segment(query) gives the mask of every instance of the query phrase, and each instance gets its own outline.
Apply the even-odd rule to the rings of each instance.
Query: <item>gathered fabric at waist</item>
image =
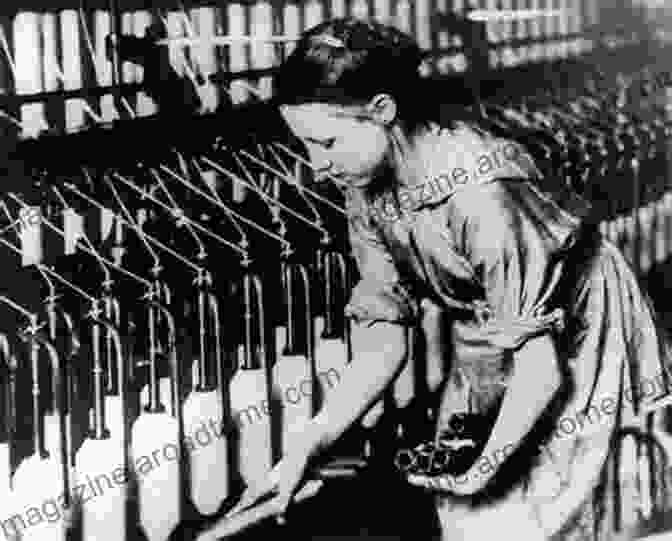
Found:
[[[474,304],[475,309],[471,314],[462,311],[452,319],[451,337],[452,345],[452,360],[451,367],[452,377],[459,379],[466,388],[461,394],[468,399],[469,404],[464,404],[465,410],[471,413],[487,413],[493,408],[497,408],[506,389],[513,365],[514,352],[533,337],[548,333],[553,335],[560,353],[570,350],[564,345],[569,343],[580,318],[577,296],[584,289],[594,260],[599,255],[602,238],[598,230],[590,226],[583,226],[573,237],[566,250],[558,253],[557,257],[564,258],[563,273],[554,290],[541,309],[527,317],[503,321],[489,320],[486,307],[485,314],[478,300]]]

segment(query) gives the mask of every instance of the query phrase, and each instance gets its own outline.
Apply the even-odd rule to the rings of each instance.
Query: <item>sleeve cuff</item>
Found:
[[[562,332],[565,326],[565,315],[564,310],[558,308],[545,315],[534,315],[526,317],[509,318],[500,318],[494,317],[479,325],[460,326],[461,331],[460,342],[467,344],[488,344],[502,350],[518,350],[528,339],[551,332]]]
[[[362,281],[355,287],[350,301],[345,310],[346,316],[358,322],[368,322],[372,324],[377,321],[384,321],[412,325],[417,321],[419,310],[417,302],[409,293],[406,288],[398,283],[375,283],[368,281]]]

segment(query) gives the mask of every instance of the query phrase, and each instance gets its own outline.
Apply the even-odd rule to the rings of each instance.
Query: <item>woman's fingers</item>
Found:
[[[361,422],[363,427],[367,429],[373,428],[377,423],[380,418],[384,412],[384,404],[382,398],[373,405],[365,415]]]
[[[413,485],[433,491],[454,493],[455,489],[455,481],[453,477],[449,476],[431,477],[422,475],[412,474],[407,476],[407,482]]]
[[[253,504],[257,501],[265,496],[279,491],[279,468],[283,462],[281,461],[271,470],[270,470],[265,478],[259,482],[256,482],[247,487],[240,500],[226,516],[232,516],[242,511]]]

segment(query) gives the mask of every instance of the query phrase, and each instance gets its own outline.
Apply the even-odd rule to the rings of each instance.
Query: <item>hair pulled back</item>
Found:
[[[399,117],[410,128],[427,120],[427,114],[420,89],[424,83],[419,71],[423,60],[423,52],[413,38],[393,27],[373,21],[346,17],[326,21],[304,32],[292,53],[280,68],[275,80],[276,99],[279,104],[295,105],[318,102],[348,106],[366,103],[377,94],[390,94],[397,103]]]

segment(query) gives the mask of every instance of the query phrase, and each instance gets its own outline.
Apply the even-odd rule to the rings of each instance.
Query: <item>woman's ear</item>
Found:
[[[393,97],[388,94],[376,94],[367,105],[366,110],[374,121],[382,125],[388,126],[396,120],[397,114],[397,104]]]

